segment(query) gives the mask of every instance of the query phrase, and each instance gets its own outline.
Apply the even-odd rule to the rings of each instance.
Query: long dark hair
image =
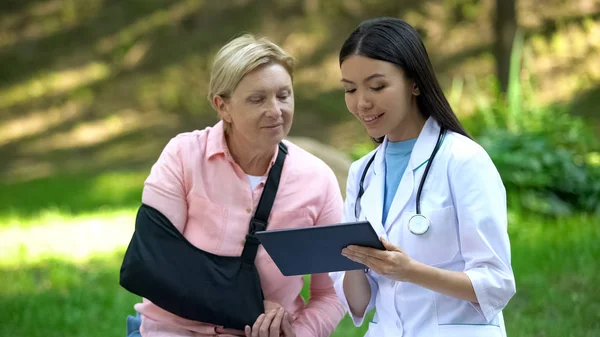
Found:
[[[421,93],[416,98],[420,112],[425,119],[432,117],[444,128],[458,133],[470,138],[454,113],[441,88],[435,74],[425,47],[416,30],[406,22],[400,19],[387,17],[382,17],[364,21],[351,33],[344,43],[340,51],[339,58],[340,67],[347,57],[354,55],[359,55],[374,59],[392,63],[401,68],[410,79],[414,80]],[[384,138],[379,138],[374,141],[381,143]]]

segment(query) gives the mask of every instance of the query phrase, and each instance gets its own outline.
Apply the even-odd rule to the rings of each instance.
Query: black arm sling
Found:
[[[277,158],[269,172],[267,180],[254,216],[250,222],[249,229],[241,256],[218,256],[202,250],[192,245],[163,214],[148,205],[142,204],[137,214],[134,233],[125,254],[120,273],[120,285],[127,290],[139,296],[146,298],[163,309],[183,318],[230,328],[243,330],[246,325],[252,326],[257,318],[264,312],[264,299],[258,271],[254,263],[260,242],[254,234],[258,231],[264,231],[276,196],[287,151],[287,147],[280,142]]]

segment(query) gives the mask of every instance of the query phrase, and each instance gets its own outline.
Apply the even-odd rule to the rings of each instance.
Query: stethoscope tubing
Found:
[[[428,161],[425,170],[421,179],[417,193],[416,200],[416,214],[421,214],[421,210],[420,205],[422,190],[426,179],[433,161],[440,147],[444,137],[446,133],[446,129],[442,127],[440,130],[436,144]],[[363,171],[359,184],[359,189],[355,204],[355,216],[358,220],[359,213],[358,208],[361,198],[365,191],[364,188],[364,181],[369,168],[374,160],[376,153],[369,159]]]

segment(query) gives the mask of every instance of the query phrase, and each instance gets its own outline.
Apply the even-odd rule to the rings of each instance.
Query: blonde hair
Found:
[[[217,110],[212,99],[216,96],[229,97],[236,88],[244,76],[260,66],[272,63],[277,63],[282,65],[287,71],[293,80],[295,61],[293,57],[280,47],[266,38],[256,38],[250,34],[244,34],[232,40],[222,47],[216,55],[212,66],[209,85],[208,98],[214,109]]]

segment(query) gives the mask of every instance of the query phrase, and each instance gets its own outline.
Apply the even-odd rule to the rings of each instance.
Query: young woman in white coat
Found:
[[[344,222],[369,221],[380,237],[386,250],[348,245],[341,253],[348,258],[365,265],[368,269],[331,273],[336,291],[357,327],[362,326],[366,312],[375,307],[376,313],[366,336],[422,337],[498,337],[506,335],[502,311],[516,291],[507,232],[507,214],[505,189],[498,172],[487,153],[467,135],[448,103],[436,78],[425,48],[415,29],[401,19],[379,18],[363,22],[346,40],[339,55],[346,104],[351,113],[363,123],[369,135],[380,144],[376,149],[351,165],[347,185]]]

